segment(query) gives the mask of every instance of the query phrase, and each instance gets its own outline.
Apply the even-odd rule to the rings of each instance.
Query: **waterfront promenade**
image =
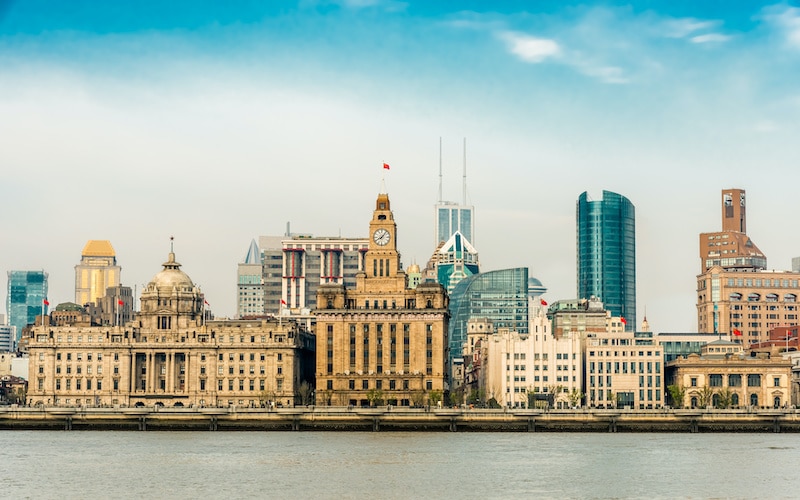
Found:
[[[440,409],[316,407],[266,409],[240,408],[177,408],[155,407],[115,408],[10,407],[0,408],[0,429],[49,430],[180,430],[225,431],[428,431],[459,432],[491,431],[510,432],[709,432],[800,432],[800,413],[794,409],[754,409],[724,410],[712,409],[608,410],[590,409],[545,411],[539,410]]]

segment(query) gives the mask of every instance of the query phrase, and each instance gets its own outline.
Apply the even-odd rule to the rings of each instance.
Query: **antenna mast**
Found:
[[[463,205],[465,206],[467,205],[466,182],[466,138],[464,138],[463,143],[463,200]]]
[[[442,201],[442,139],[440,135],[439,144],[439,196],[438,200],[440,204]]]

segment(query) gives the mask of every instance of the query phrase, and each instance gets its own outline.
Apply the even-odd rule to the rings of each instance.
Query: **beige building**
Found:
[[[28,347],[30,357],[28,403],[33,404],[72,406],[257,406],[268,401],[284,405],[299,402],[301,381],[307,380],[312,388],[313,336],[293,322],[271,319],[252,321],[205,321],[204,316],[204,296],[182,270],[172,251],[162,269],[141,293],[141,312],[128,324],[94,327],[79,323],[65,326],[51,326],[47,316],[44,325],[33,327]]]
[[[663,406],[664,399],[663,388],[663,352],[653,338],[652,332],[625,332],[619,318],[609,318],[609,329],[605,332],[599,333],[588,339],[585,352],[586,368],[586,392],[588,405],[600,407],[629,407],[633,409],[654,409]]]
[[[317,291],[316,330],[317,344],[316,367],[316,399],[319,404],[350,405],[388,404],[403,406],[426,404],[431,395],[441,395],[446,388],[445,368],[448,318],[448,301],[446,291],[437,283],[421,283],[414,289],[409,287],[397,248],[397,230],[387,193],[379,193],[369,227],[371,236],[365,253],[363,270],[357,273],[355,286],[351,289],[342,284],[322,284]]]
[[[88,303],[94,304],[98,299],[105,296],[107,288],[119,286],[120,282],[121,267],[117,265],[115,251],[108,240],[89,240],[83,249],[80,263],[75,266],[75,302],[80,305],[84,305]]]
[[[760,354],[744,352],[740,344],[724,340],[718,340],[705,345],[700,355],[694,354],[669,362],[666,367],[668,384],[683,388],[684,392],[682,406],[693,408],[704,407],[737,408],[750,407],[754,408],[773,407],[777,408],[790,404],[791,392],[792,360]]]
[[[699,332],[731,335],[742,340],[744,346],[766,341],[770,330],[776,327],[798,325],[797,295],[800,273],[787,271],[767,271],[767,258],[746,234],[746,202],[745,191],[740,189],[727,189],[722,191],[721,205],[722,215],[722,232],[700,233],[700,248],[701,274],[697,276],[697,311]]]

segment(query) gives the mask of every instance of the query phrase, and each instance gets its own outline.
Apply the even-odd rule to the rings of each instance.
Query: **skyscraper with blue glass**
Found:
[[[8,324],[16,327],[16,336],[15,343],[19,342],[23,328],[30,324],[34,324],[37,315],[46,314],[47,310],[48,274],[43,271],[8,271],[8,277],[7,304]]]
[[[609,191],[603,191],[601,200],[591,200],[585,191],[579,196],[576,210],[577,232],[577,290],[579,299],[599,298],[612,315],[625,318],[628,330],[635,330],[636,320],[636,274],[635,251],[635,212],[633,204],[625,197]]]

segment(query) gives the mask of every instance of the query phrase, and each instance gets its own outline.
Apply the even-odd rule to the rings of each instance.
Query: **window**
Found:
[[[741,387],[742,383],[742,378],[741,374],[730,374],[728,378],[728,386],[731,387]]]
[[[761,376],[758,374],[749,374],[748,377],[748,387],[760,387],[761,385]]]
[[[696,377],[692,377],[690,380],[690,386],[693,387],[697,387],[697,379]]]
[[[709,377],[709,385],[712,387],[722,387],[722,374],[710,374]]]

